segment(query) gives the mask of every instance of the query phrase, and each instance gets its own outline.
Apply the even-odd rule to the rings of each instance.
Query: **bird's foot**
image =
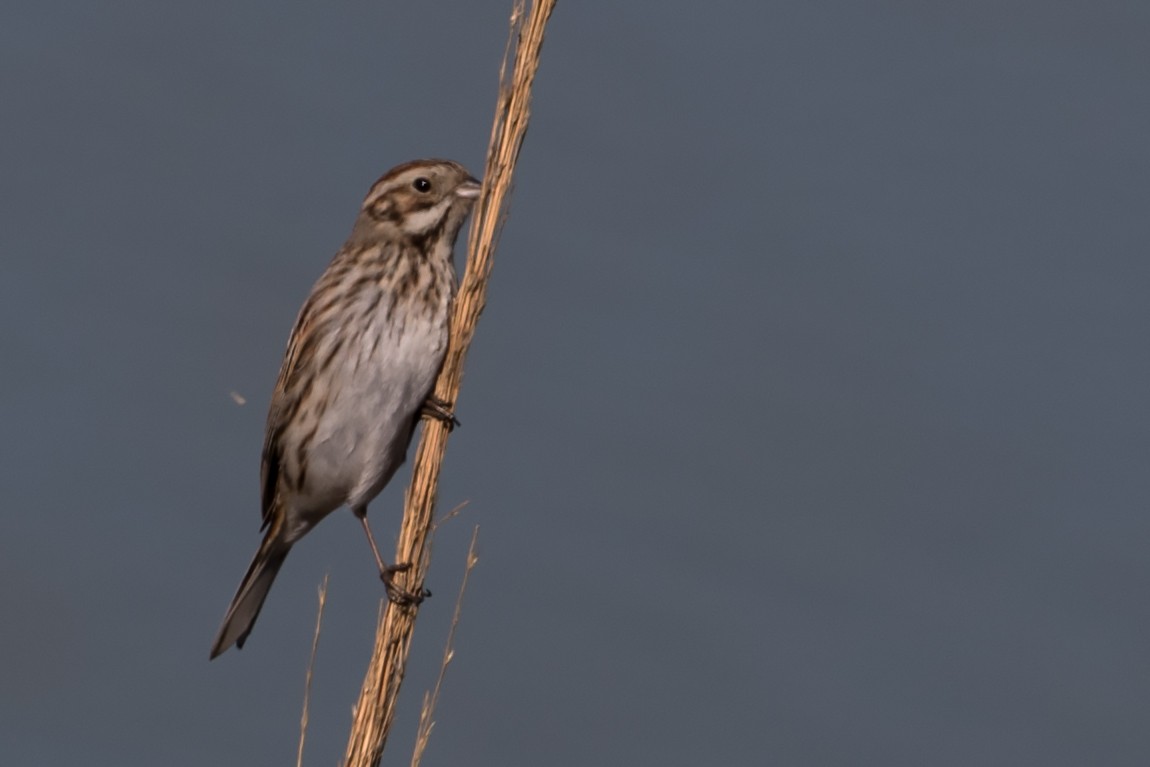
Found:
[[[380,576],[385,586],[389,601],[401,606],[413,606],[421,604],[424,599],[432,595],[430,591],[421,587],[417,593],[410,592],[396,583],[394,576],[399,573],[408,571],[411,567],[411,563],[400,563],[395,565],[386,566],[381,569]]]
[[[440,398],[434,394],[430,394],[424,404],[421,411],[421,415],[441,421],[445,423],[449,431],[462,424],[455,416],[452,407],[452,403]]]

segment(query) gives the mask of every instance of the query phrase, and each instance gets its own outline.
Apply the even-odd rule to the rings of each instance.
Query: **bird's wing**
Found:
[[[284,452],[284,431],[294,418],[303,400],[303,394],[310,388],[313,376],[302,372],[316,370],[310,361],[316,353],[326,322],[326,309],[315,305],[318,290],[314,290],[301,309],[291,334],[272,397],[266,426],[261,465],[261,492],[262,529],[271,524]]]

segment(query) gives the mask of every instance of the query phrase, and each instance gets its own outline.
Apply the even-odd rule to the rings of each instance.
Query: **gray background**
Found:
[[[1150,6],[1144,2],[622,3],[562,2],[551,26],[513,206],[464,386],[441,492],[441,510],[471,502],[441,533],[389,762],[406,763],[420,697],[433,680],[473,524],[481,524],[481,550],[427,763],[486,765],[1113,765],[1150,763],[1147,350],[1150,222]],[[355,519],[340,511],[295,549],[245,650],[208,664],[208,644],[259,539],[258,462],[266,404],[296,309],[348,231],[364,191],[389,166],[419,156],[449,156],[481,171],[510,3],[5,2],[0,13],[0,395],[0,760],[4,765],[292,764],[319,580],[332,576],[315,682],[307,763],[337,763],[372,638],[380,588]],[[407,471],[371,507],[377,532],[393,540]]]

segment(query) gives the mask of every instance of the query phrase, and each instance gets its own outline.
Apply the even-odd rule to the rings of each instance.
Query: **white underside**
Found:
[[[439,370],[446,344],[446,328],[434,328],[428,321],[408,322],[402,336],[384,327],[382,313],[360,340],[334,363],[330,372],[331,401],[321,419],[306,459],[308,464],[305,484],[299,493],[293,493],[288,500],[287,540],[296,540],[332,511],[345,504],[351,507],[364,506],[378,494],[405,460],[413,422],[418,416]],[[382,335],[372,356],[372,339]],[[295,445],[286,445],[288,461]]]

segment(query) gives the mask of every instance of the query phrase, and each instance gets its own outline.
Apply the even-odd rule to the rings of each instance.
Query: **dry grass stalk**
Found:
[[[430,738],[431,731],[434,725],[434,712],[437,705],[447,669],[454,655],[454,637],[460,621],[463,599],[471,572],[478,561],[476,550],[479,527],[475,526],[469,547],[465,570],[457,598],[439,672],[433,689],[429,694],[425,693],[411,764],[411,767],[419,767]]]
[[[318,606],[316,623],[305,681],[305,688],[300,725],[300,735],[297,753],[297,767],[302,767],[304,747],[309,718],[309,703],[311,686],[326,599],[329,576],[326,573],[318,592]]]
[[[492,257],[505,216],[505,201],[511,189],[513,172],[528,124],[531,88],[538,66],[546,24],[556,0],[533,0],[528,13],[526,0],[515,0],[508,46],[500,71],[500,90],[483,179],[483,189],[473,212],[467,263],[453,311],[451,335],[444,365],[436,384],[436,394],[448,403],[457,401],[466,354],[485,303],[486,286],[492,265]],[[345,756],[346,767],[375,767],[380,762],[404,674],[418,607],[388,604],[377,630],[375,647],[353,715],[353,723]],[[414,593],[422,589],[430,559],[430,534],[438,479],[449,431],[440,421],[425,421],[413,468],[413,478],[406,497],[405,512],[395,560],[412,564],[399,583]],[[509,77],[506,65],[513,49],[514,59]]]

